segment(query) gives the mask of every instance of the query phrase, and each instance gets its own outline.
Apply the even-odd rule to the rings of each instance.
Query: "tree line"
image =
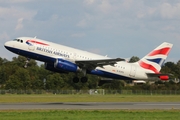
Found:
[[[64,74],[57,73],[49,71],[45,69],[43,64],[39,66],[35,60],[30,60],[30,61],[27,68],[24,68],[25,62],[27,60],[26,58],[22,56],[17,56],[19,57],[13,57],[11,61],[10,61],[5,58],[1,58],[0,56],[0,89],[9,90],[13,89],[20,90],[71,90],[75,90],[96,89],[103,89],[120,90],[124,89],[125,90],[180,90],[180,83],[176,83],[172,81],[168,82],[157,81],[155,84],[147,84],[130,86],[125,82],[127,81],[119,80],[115,80],[111,83],[106,83],[101,86],[98,86],[99,81],[100,77],[93,75],[88,75],[88,82],[86,83],[73,83],[72,78],[73,78],[75,74],[74,73]],[[161,72],[164,73],[168,73],[172,74],[170,77],[171,81],[172,80],[176,78],[179,79],[180,77],[180,59],[177,63],[171,62],[166,62],[163,66]],[[133,56],[130,60],[129,62],[134,62],[139,60],[139,58],[135,56]]]

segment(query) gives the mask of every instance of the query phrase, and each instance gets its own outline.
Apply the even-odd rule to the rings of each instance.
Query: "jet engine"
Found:
[[[70,72],[78,72],[82,70],[74,63],[66,60],[61,59],[57,59],[54,64],[54,67],[59,70]]]
[[[55,72],[62,73],[68,73],[68,72],[57,69],[54,67],[54,63],[45,63],[45,69]]]

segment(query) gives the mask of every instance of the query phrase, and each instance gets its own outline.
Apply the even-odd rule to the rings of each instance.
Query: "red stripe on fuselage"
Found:
[[[148,54],[148,56],[152,56],[160,54],[163,55],[168,55],[168,54],[170,50],[170,48],[168,47],[164,48],[158,50],[155,50]]]
[[[40,42],[39,42],[35,40],[27,40],[27,42],[29,42],[37,44],[49,46],[50,45]]]
[[[146,69],[151,70],[155,73],[159,73],[159,72],[156,68],[149,64],[145,63],[142,61],[139,62],[139,63],[141,67]]]

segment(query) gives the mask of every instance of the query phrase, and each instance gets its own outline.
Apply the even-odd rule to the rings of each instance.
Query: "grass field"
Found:
[[[180,102],[180,96],[178,95],[58,95],[50,94],[32,95],[33,94],[29,95],[24,94],[24,95],[11,94],[7,94],[5,95],[0,95],[0,103],[15,103],[32,102]]]
[[[35,111],[29,110],[30,111],[26,110],[27,111],[0,111],[0,119],[3,120],[176,120],[178,119],[180,115],[180,111],[176,110],[132,110],[96,110],[92,111],[88,110],[33,110]]]
[[[58,120],[56,119],[63,120],[80,120],[78,119],[87,120],[140,120],[175,120],[179,119],[180,114],[180,110],[176,110],[173,109],[169,110],[1,110],[0,113],[0,120]],[[7,94],[3,95],[0,95],[0,103],[15,103],[32,102],[36,103],[43,102],[180,102],[180,96],[178,95],[56,95],[50,94],[32,95],[28,95]]]

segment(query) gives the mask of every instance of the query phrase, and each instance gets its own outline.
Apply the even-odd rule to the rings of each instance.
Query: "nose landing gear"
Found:
[[[27,68],[28,64],[30,60],[30,58],[27,58],[27,60],[25,62],[24,68]]]

